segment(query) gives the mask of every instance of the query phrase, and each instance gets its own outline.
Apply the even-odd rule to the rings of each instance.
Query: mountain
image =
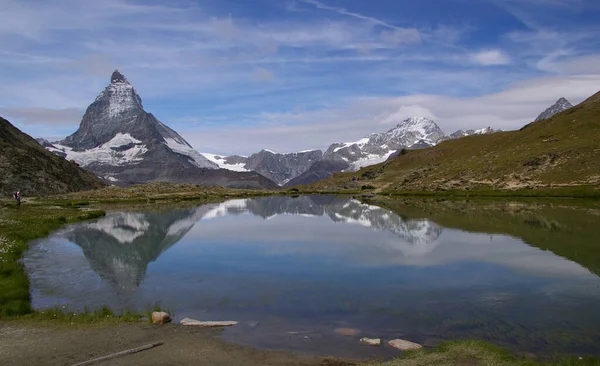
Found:
[[[19,189],[23,196],[39,196],[57,194],[99,188],[106,185],[93,174],[64,159],[45,150],[38,142],[28,135],[22,132],[5,119],[0,117],[0,193],[6,198]]]
[[[535,120],[536,122],[547,119],[561,112],[573,107],[573,106],[568,100],[561,96],[553,105],[548,108],[538,116]]]
[[[403,148],[410,148],[417,144],[421,145],[425,144],[432,146],[436,144],[445,135],[436,123],[429,119],[421,117],[406,118],[395,127],[383,133],[375,133],[355,142],[339,143],[332,144],[327,150],[324,155],[325,160],[337,161],[349,163],[348,169],[354,171],[364,166],[372,165],[386,160],[392,153]]]
[[[521,130],[469,136],[460,139],[450,140],[426,150],[409,150],[382,164],[371,166],[354,173],[340,174],[307,187],[309,191],[329,191],[344,188],[358,189],[362,185],[370,185],[381,191],[388,193],[407,191],[481,190],[548,189],[558,188],[572,191],[576,194],[590,190],[600,195],[600,96],[600,92],[582,103],[548,118],[531,124]],[[355,175],[362,178],[358,183],[348,182],[348,177]]]
[[[321,150],[310,150],[292,153],[277,153],[264,149],[259,152],[247,157],[236,155],[224,157],[208,153],[201,153],[221,168],[237,171],[254,171],[270,179],[280,185],[284,185],[306,171],[316,162],[322,160],[323,154]]]
[[[285,184],[285,187],[291,187],[308,184],[330,177],[333,173],[342,171],[348,167],[348,163],[340,161],[321,160],[316,162],[312,165],[304,172],[291,180]]]
[[[192,183],[208,185],[220,185],[239,188],[271,188],[277,185],[256,173],[238,173],[219,169],[218,165],[212,162],[192,148],[190,144],[176,132],[161,122],[153,115],[144,110],[141,98],[126,78],[117,69],[111,76],[111,82],[97,97],[85,112],[78,130],[63,140],[50,146],[43,141],[47,149],[74,161],[98,175],[118,185],[125,185],[157,181],[166,181],[176,183]]]
[[[458,131],[448,137],[433,120],[422,117],[412,117],[402,121],[395,127],[383,133],[374,133],[357,141],[331,144],[324,154],[319,150],[306,151],[295,153],[279,154],[266,149],[247,158],[235,155],[227,157],[206,153],[201,153],[221,168],[240,171],[255,171],[285,187],[311,183],[330,177],[333,173],[341,171],[355,171],[363,167],[379,163],[384,161],[402,149],[420,149],[430,147],[446,140],[477,134],[485,134],[498,132],[489,127],[478,130]]]

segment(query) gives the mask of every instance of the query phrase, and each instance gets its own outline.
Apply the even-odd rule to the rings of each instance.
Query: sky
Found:
[[[264,148],[280,152],[327,148],[333,142],[354,141],[370,133],[387,131],[408,116],[430,117],[448,134],[460,129],[476,129],[488,126],[504,130],[519,129],[562,96],[577,104],[600,89],[600,0],[174,0],[170,1],[102,0],[0,0],[0,115],[31,136],[58,140],[76,131],[86,108],[109,83],[111,72],[118,68],[128,79],[143,99],[145,110],[181,134],[199,151],[221,154],[250,154]]]

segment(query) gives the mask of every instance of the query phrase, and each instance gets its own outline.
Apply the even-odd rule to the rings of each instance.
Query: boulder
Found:
[[[238,324],[238,322],[236,321],[201,321],[188,318],[185,318],[180,321],[180,325],[189,326],[212,327],[232,326]]]
[[[378,339],[373,339],[364,337],[360,339],[360,342],[366,345],[373,346],[380,346],[381,344],[381,339],[377,338]]]
[[[154,324],[163,324],[171,321],[171,318],[169,314],[165,312],[153,312],[151,316],[153,325]]]
[[[392,347],[403,351],[410,350],[419,349],[423,347],[419,344],[404,340],[399,339],[389,340],[388,344]]]
[[[353,328],[337,328],[333,331],[337,334],[345,336],[357,336],[359,333],[360,335],[360,330]]]

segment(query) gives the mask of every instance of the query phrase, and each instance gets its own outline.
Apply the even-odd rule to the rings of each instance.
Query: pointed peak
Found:
[[[122,74],[117,70],[116,70],[112,73],[111,78],[111,83],[128,83],[128,81],[123,74]]]

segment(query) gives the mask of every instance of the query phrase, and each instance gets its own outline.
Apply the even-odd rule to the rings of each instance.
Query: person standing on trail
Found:
[[[21,202],[21,200],[20,191],[18,191],[14,193],[13,196],[17,202],[17,206],[20,206]]]

